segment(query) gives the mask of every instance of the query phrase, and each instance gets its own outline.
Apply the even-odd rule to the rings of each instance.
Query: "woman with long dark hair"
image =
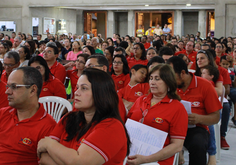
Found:
[[[75,106],[79,111],[72,112],[65,116],[58,124],[52,132],[50,136],[40,140],[38,144],[38,155],[41,163],[56,164],[74,164],[119,165],[123,165],[124,158],[129,154],[129,149],[130,143],[128,135],[119,114],[118,105],[118,96],[115,90],[113,80],[106,72],[93,68],[89,68],[84,70],[77,83],[77,89],[75,93]]]

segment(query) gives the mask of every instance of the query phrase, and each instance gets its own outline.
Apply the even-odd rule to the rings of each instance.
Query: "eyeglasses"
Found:
[[[17,64],[9,64],[3,63],[3,66],[6,67],[13,67]]]
[[[29,88],[30,87],[34,84],[30,85],[26,85],[18,84],[9,84],[11,85],[6,85],[6,89],[10,89],[9,88],[12,90],[15,90],[21,87],[25,87],[24,86]]]
[[[76,60],[74,61],[82,64],[85,64],[85,62],[79,60]]]
[[[104,65],[100,64],[98,65],[90,65],[84,68],[89,68],[102,67]]]
[[[118,62],[114,61],[113,64],[113,65],[117,64],[118,65],[122,65],[124,63],[119,61]]]
[[[141,48],[137,47],[132,48],[135,50],[139,50]]]
[[[138,121],[141,123],[145,122],[144,121],[144,118],[147,114],[148,113],[148,109],[146,109],[143,111],[140,107],[140,109],[142,113],[142,118]]]
[[[49,50],[50,51],[43,51],[43,54],[48,53],[46,54],[51,54],[53,52]]]
[[[216,46],[216,48],[222,48],[222,46]]]

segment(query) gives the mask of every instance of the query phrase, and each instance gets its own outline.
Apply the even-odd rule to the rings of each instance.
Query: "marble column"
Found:
[[[206,14],[207,14],[205,10],[199,10],[198,17],[198,30],[201,34],[200,37],[202,38],[206,38]]]
[[[135,15],[133,10],[129,10],[131,11],[128,11],[128,35],[133,36],[135,36]]]

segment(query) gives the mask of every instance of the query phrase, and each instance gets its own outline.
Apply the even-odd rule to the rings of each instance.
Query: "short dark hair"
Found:
[[[20,62],[20,57],[18,53],[19,52],[14,51],[11,51],[7,52],[4,56],[4,58],[13,58],[15,60],[15,64],[16,64]]]
[[[122,54],[119,54],[115,55],[112,61],[113,64],[114,59],[117,58],[121,58],[121,59],[123,63],[123,69],[122,73],[125,75],[129,73],[129,68],[128,63],[126,57]],[[113,67],[113,66],[112,64],[111,73],[111,74],[115,74]]]
[[[216,83],[218,79],[220,74],[219,75],[219,71],[216,67],[209,65],[208,65],[203,68],[207,70],[208,70],[210,76],[213,75],[214,76],[212,80],[215,84]]]
[[[123,56],[126,56],[126,53],[124,48],[119,46],[120,47],[115,48],[114,51],[119,52],[117,51],[122,51]]]
[[[57,48],[56,43],[52,42],[48,42],[46,46],[47,47],[53,48],[54,52],[54,54],[58,54],[59,53],[58,46]]]
[[[16,70],[20,70],[23,71],[24,75],[23,79],[24,85],[34,85],[34,84],[36,85],[38,89],[37,90],[37,97],[39,98],[42,88],[43,82],[42,76],[40,72],[35,68],[27,66],[26,67],[22,67],[16,68]]]
[[[188,74],[188,70],[187,65],[183,59],[177,56],[174,56],[172,57],[167,60],[167,64],[172,64],[173,66],[173,70],[174,68],[175,73],[180,74],[183,69],[187,75]]]
[[[126,41],[121,41],[119,45],[119,47],[121,47],[125,49],[128,47],[128,42]]]
[[[152,57],[149,61],[147,65],[147,68],[150,68],[148,67],[154,63],[154,62],[161,63],[165,63],[164,59],[162,57],[158,56],[153,56],[155,57]]]
[[[148,72],[148,69],[146,65],[138,64],[134,65],[130,70],[130,79],[132,76],[131,70],[134,69],[136,71],[137,71],[142,68],[145,68]],[[147,75],[146,77],[144,82],[147,82]]]
[[[159,75],[162,80],[164,81],[168,88],[168,90],[167,94],[170,99],[175,99],[179,101],[181,100],[180,96],[176,93],[177,88],[177,84],[174,71],[173,70],[170,65],[166,64],[159,64],[157,65],[153,68],[152,69],[149,74],[149,79],[150,77],[150,75],[156,71],[159,71]]]
[[[158,54],[160,54],[158,55],[162,57],[164,55],[171,55],[169,56],[173,55],[174,55],[174,54],[173,50],[169,47],[165,46],[166,47],[162,47],[159,52]]]
[[[153,47],[157,49],[157,54],[162,46],[162,44],[160,40],[155,41],[153,43]]]
[[[105,65],[107,68],[107,73],[109,70],[109,63],[105,56],[101,54],[97,53],[96,54],[89,56],[88,59],[95,58],[97,59],[97,63],[100,65]]]
[[[49,76],[52,75],[52,74],[47,64],[47,63],[43,57],[39,56],[34,56],[36,57],[32,57],[29,61],[28,65],[29,67],[32,63],[36,62],[43,66],[45,70],[45,75],[44,80],[45,82],[49,80]]]
[[[88,57],[91,55],[84,53],[80,53],[82,54],[77,55],[77,59],[79,57],[83,57],[85,61],[85,64],[86,62],[88,59]]]

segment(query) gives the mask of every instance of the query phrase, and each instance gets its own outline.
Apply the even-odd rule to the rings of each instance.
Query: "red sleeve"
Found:
[[[229,75],[228,70],[225,69],[223,75],[222,74],[223,80],[223,85],[225,85],[229,84],[230,85],[231,84],[231,80]]]
[[[215,89],[209,81],[206,81],[204,85],[205,85],[204,95],[202,96],[204,96],[203,100],[205,108],[205,109],[208,115],[209,114],[215,112],[221,109],[222,107]]]
[[[0,108],[7,107],[8,105],[8,97],[7,99],[8,95],[6,93],[5,95],[6,87],[6,83],[5,83],[2,81],[0,81],[0,99],[1,97],[0,102]]]
[[[122,88],[117,92],[119,93],[117,93],[120,98],[123,98],[124,96],[125,87],[123,88]]]
[[[101,122],[97,125],[95,127],[92,132],[88,135],[82,143],[83,143],[89,146],[95,150],[104,158],[106,162],[115,156],[119,155],[122,159],[125,155],[127,151],[127,140],[125,132],[124,127],[121,122],[116,119],[105,119],[107,120]]]
[[[49,138],[50,137],[53,139],[58,140],[56,141],[60,142],[61,136],[63,133],[65,129],[65,127],[62,123],[62,121],[63,117],[57,124],[50,134]]]
[[[220,73],[218,80],[216,81],[218,82],[222,82],[223,84],[223,78]]]
[[[171,121],[170,125],[170,129],[169,133],[171,138],[176,139],[185,139],[187,133],[188,125],[188,116],[186,111],[183,105],[179,101],[179,104],[175,106],[175,109],[177,109],[175,112],[175,114]]]
[[[56,78],[52,81],[54,81],[52,85],[54,85],[50,88],[54,88],[53,95],[56,96],[61,97],[65,99],[67,99],[67,97],[64,84],[59,80]]]
[[[63,65],[59,64],[57,68],[56,69],[55,73],[54,74],[55,77],[58,78],[64,85],[66,75],[66,71]]]
[[[144,90],[143,91],[143,95],[145,95],[149,93],[149,88],[150,90],[149,83],[143,83]]]

